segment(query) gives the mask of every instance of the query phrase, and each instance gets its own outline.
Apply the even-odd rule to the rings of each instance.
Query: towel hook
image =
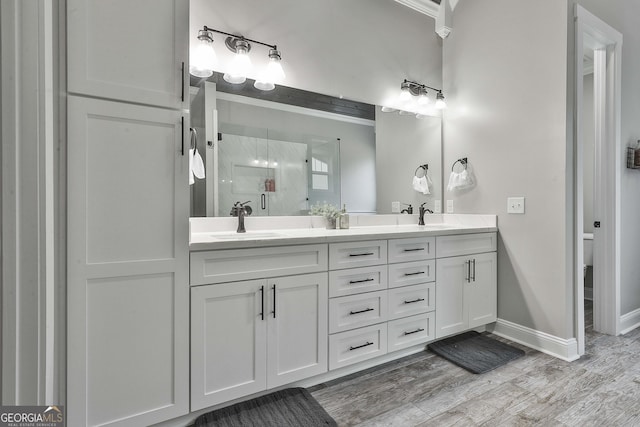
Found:
[[[464,170],[466,170],[468,161],[467,157],[466,157],[459,159],[454,162],[451,168],[452,172],[454,171],[454,168],[457,163],[459,163],[463,166]]]
[[[426,176],[428,169],[428,164],[424,164],[418,166],[415,171],[414,174],[416,177],[421,178],[424,176]],[[418,176],[418,172],[419,170],[423,170],[423,172],[422,176]]]

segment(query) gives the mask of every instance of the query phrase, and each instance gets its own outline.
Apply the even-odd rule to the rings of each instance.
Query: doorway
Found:
[[[621,59],[622,35],[617,31],[582,7],[576,4],[575,17],[575,117],[574,138],[575,144],[574,185],[574,262],[575,327],[579,355],[585,354],[585,275],[584,238],[585,228],[584,189],[585,183],[584,172],[585,146],[584,123],[588,113],[583,106],[584,88],[585,55],[593,57],[593,72],[593,217],[587,221],[593,221],[593,330],[615,336],[620,333],[620,179],[621,167],[620,115],[621,95]]]

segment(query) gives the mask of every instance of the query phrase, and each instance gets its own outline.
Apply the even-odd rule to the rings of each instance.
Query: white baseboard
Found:
[[[576,338],[564,339],[511,322],[502,319],[498,319],[494,326],[488,329],[494,334],[534,349],[566,361],[573,361],[579,359],[577,342]]]
[[[620,317],[620,333],[625,334],[629,332],[634,329],[638,328],[640,325],[640,309],[637,309],[625,314]]]

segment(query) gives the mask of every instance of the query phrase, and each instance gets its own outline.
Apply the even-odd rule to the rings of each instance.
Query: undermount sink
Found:
[[[240,233],[218,234],[212,234],[211,236],[216,239],[225,240],[249,240],[269,238],[284,237],[284,235],[280,233],[272,232],[247,232],[245,233]]]

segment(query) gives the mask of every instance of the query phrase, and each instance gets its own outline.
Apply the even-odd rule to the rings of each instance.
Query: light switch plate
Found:
[[[442,209],[441,205],[441,201],[439,200],[435,200],[434,203],[434,213],[441,213]]]
[[[447,213],[453,213],[454,211],[453,204],[453,200],[447,200]]]
[[[508,197],[507,202],[508,206],[507,207],[507,213],[514,214],[525,214],[525,197]]]
[[[391,212],[394,213],[400,213],[400,203],[399,201],[395,201],[393,202],[392,203]]]

